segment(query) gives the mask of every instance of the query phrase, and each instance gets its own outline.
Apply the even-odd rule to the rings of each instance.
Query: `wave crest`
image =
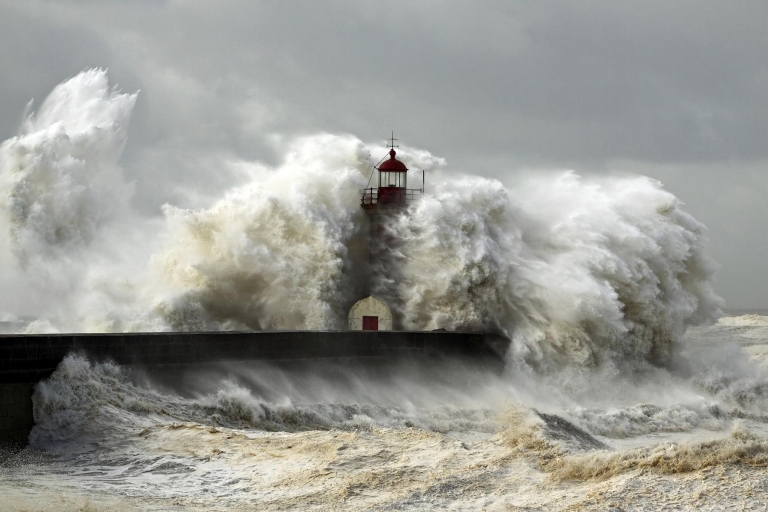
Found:
[[[714,265],[707,256],[705,231],[658,182],[642,177],[581,178],[572,172],[538,175],[509,187],[497,180],[443,173],[444,161],[420,149],[402,151],[411,169],[424,168],[429,175],[429,193],[404,214],[392,216],[385,230],[392,239],[385,261],[370,265],[367,251],[368,221],[358,202],[372,167],[371,149],[353,136],[324,134],[295,139],[281,164],[274,168],[250,162],[224,162],[250,178],[208,208],[193,210],[166,205],[159,242],[150,243],[154,254],[144,268],[108,245],[149,238],[122,233],[129,224],[145,230],[148,224],[133,221],[126,202],[130,196],[118,165],[135,96],[110,89],[104,70],[88,70],[58,86],[24,125],[21,134],[0,145],[0,210],[7,221],[13,251],[21,263],[35,258],[50,275],[65,276],[66,300],[57,301],[57,312],[70,330],[344,329],[349,306],[372,291],[389,302],[399,328],[497,330],[512,338],[511,358],[539,367],[596,366],[615,361],[667,363],[686,327],[715,318],[721,302],[711,288]],[[123,225],[107,227],[120,210],[125,212]],[[85,258],[86,250],[101,254]]]

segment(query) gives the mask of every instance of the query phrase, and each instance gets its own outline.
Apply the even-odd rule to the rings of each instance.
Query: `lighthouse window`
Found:
[[[402,172],[381,172],[379,186],[382,187],[396,187],[405,188],[406,184],[406,174]]]

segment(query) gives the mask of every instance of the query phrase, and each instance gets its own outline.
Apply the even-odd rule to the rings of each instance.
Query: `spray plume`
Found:
[[[376,152],[354,137],[324,134],[297,139],[279,167],[245,162],[224,162],[247,172],[250,182],[233,187],[209,208],[189,211],[166,204],[161,235],[143,271],[120,283],[111,283],[102,276],[120,272],[121,260],[82,256],[103,253],[104,240],[116,240],[116,226],[127,226],[130,191],[118,163],[125,141],[125,129],[137,96],[110,90],[104,70],[89,70],[58,86],[15,136],[0,146],[0,210],[8,235],[7,251],[17,262],[20,276],[32,273],[29,261],[48,275],[78,275],[84,282],[68,296],[65,329],[76,330],[324,329],[344,328],[347,309],[370,287],[389,301],[405,329],[494,329],[512,338],[512,357],[538,366],[599,365],[610,359],[668,361],[676,343],[687,327],[714,318],[722,302],[712,290],[713,264],[705,254],[705,228],[681,208],[680,202],[657,182],[641,177],[580,179],[574,172],[540,175],[509,188],[497,180],[442,172],[445,162],[421,150],[404,152],[410,168],[426,168],[431,192],[389,223],[387,229],[398,242],[389,248],[388,258],[398,269],[399,279],[392,281],[369,267],[366,250],[368,222],[359,205],[359,191],[366,183]],[[99,308],[93,308],[93,276],[101,276]]]

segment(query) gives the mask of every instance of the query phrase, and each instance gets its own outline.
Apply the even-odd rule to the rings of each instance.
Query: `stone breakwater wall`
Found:
[[[183,367],[189,365],[229,361],[327,359],[431,359],[437,357],[453,357],[501,363],[509,341],[495,334],[439,331],[413,332],[407,331],[261,331],[253,332],[117,333],[99,334],[0,335],[0,444],[25,443],[33,424],[31,395],[34,384],[52,373],[65,356],[71,353],[82,353],[95,360],[110,360],[122,365]]]

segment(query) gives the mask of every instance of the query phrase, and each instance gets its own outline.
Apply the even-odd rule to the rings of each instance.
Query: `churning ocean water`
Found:
[[[631,375],[615,371],[577,371],[546,378],[529,373],[516,375],[510,367],[502,374],[453,362],[417,372],[408,365],[376,369],[319,362],[287,367],[256,363],[206,368],[182,375],[172,384],[109,364],[93,364],[80,356],[65,359],[52,377],[38,385],[34,398],[36,424],[28,448],[3,462],[0,474],[0,507],[4,510],[155,510],[194,509],[221,510],[652,510],[761,510],[768,490],[768,380],[768,315],[723,316],[715,325],[689,329],[679,361],[667,368],[653,368]]]

